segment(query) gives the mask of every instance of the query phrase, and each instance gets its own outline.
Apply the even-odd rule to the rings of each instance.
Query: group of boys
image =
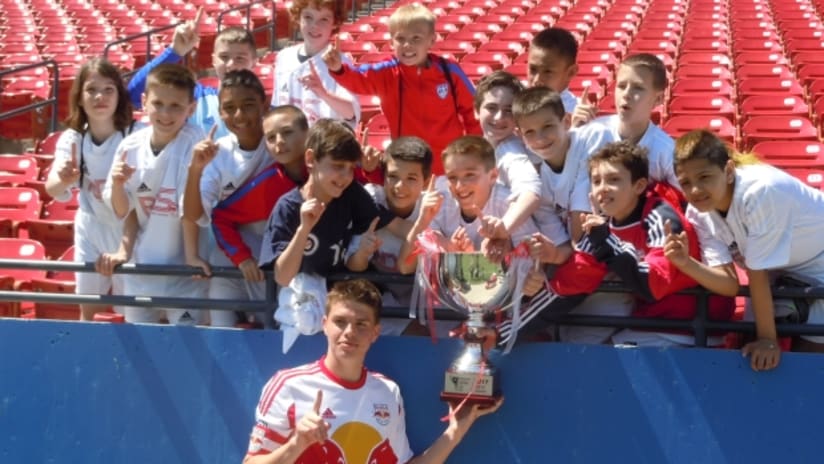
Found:
[[[365,146],[345,122],[321,118],[310,127],[301,109],[286,105],[267,110],[268,100],[260,80],[250,70],[255,61],[255,45],[248,32],[227,28],[215,41],[215,70],[221,83],[219,90],[200,86],[184,67],[160,62],[177,59],[194,45],[197,19],[177,29],[173,47],[131,81],[132,96],[137,95],[152,126],[128,137],[121,145],[103,194],[125,224],[123,241],[110,262],[199,265],[208,276],[212,265],[235,265],[245,280],[147,277],[129,279],[127,294],[207,296],[211,299],[260,299],[263,294],[263,269],[274,268],[277,284],[288,288],[298,274],[328,275],[340,269],[409,273],[414,272],[413,246],[421,231],[432,230],[445,250],[479,250],[497,259],[522,242],[542,266],[531,272],[524,292],[533,297],[516,328],[506,319],[497,327],[501,342],[522,333],[544,332],[554,325],[554,315],[575,309],[590,313],[689,318],[695,301],[671,294],[696,284],[662,252],[665,243],[685,231],[689,256],[700,261],[704,252],[684,216],[672,165],[673,141],[650,120],[653,108],[662,102],[667,72],[655,55],[632,55],[617,68],[616,115],[596,118],[593,106],[576,100],[567,88],[576,71],[577,41],[568,31],[553,27],[536,34],[529,50],[527,90],[515,76],[499,70],[481,80],[476,93],[457,63],[428,53],[435,40],[434,17],[429,10],[412,8],[389,20],[395,56],[391,63],[356,68],[342,62],[334,45],[322,56],[333,78],[353,92],[379,94],[394,138],[385,151],[380,168],[384,186],[355,182]],[[359,314],[380,308],[366,282],[337,288],[339,293],[358,292],[359,297],[330,294],[321,326],[329,339],[329,352],[317,363],[274,377],[262,396],[248,461],[273,452],[306,459],[324,451],[330,425],[318,414],[325,397],[301,394],[328,390],[315,377],[364,386],[364,382],[399,401],[396,385],[363,374],[363,356],[383,324],[396,333],[407,331],[408,320],[378,322],[378,315]],[[598,342],[635,339],[636,333],[613,334],[611,329],[566,329],[562,338]],[[633,295],[591,293],[609,276],[617,276],[634,291]],[[205,322],[199,312],[167,310],[170,322]],[[127,320],[147,322],[159,318],[155,310],[128,308]],[[404,439],[387,438],[391,451],[403,461],[412,456]],[[211,310],[211,325],[234,326],[234,312]],[[407,302],[411,288],[391,285],[384,289],[394,301]],[[681,334],[663,334],[656,343],[688,343]],[[307,380],[309,387],[292,387],[285,377]],[[728,306],[724,301],[715,314],[722,318]],[[447,447],[455,447],[453,425]],[[468,425],[481,413],[473,408]],[[198,126],[186,123],[195,114]],[[208,247],[210,234],[218,247]],[[464,434],[467,424],[454,425]]]

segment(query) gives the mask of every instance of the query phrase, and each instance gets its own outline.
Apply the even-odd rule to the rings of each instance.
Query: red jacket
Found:
[[[639,317],[660,317],[674,319],[692,319],[696,310],[696,297],[692,295],[681,295],[676,292],[698,285],[696,281],[682,272],[664,256],[663,247],[665,241],[664,224],[669,219],[674,234],[686,230],[689,243],[689,254],[697,260],[701,259],[699,241],[696,233],[681,211],[677,195],[681,194],[667,184],[658,184],[642,198],[643,205],[633,214],[631,223],[618,227],[612,225],[596,228],[584,237],[579,245],[582,251],[576,251],[568,262],[560,266],[550,283],[555,292],[562,295],[590,293],[597,288],[606,274],[611,271],[618,275],[625,284],[632,288],[639,299],[637,307],[633,315]],[[715,296],[709,299],[709,318],[713,320],[729,320],[734,309],[733,299]]]
[[[356,68],[346,63],[338,73],[330,72],[333,78],[352,93],[366,95],[376,95],[380,98],[382,111],[388,121],[390,134],[394,138],[404,135],[418,136],[429,143],[434,155],[432,172],[439,175],[444,172],[440,156],[445,147],[456,138],[468,134],[481,135],[481,128],[474,114],[474,85],[455,61],[429,54],[429,67],[408,66],[400,64],[396,58],[379,63],[365,64]],[[442,63],[448,67],[452,85],[448,84]]]
[[[249,179],[228,197],[218,203],[213,210],[212,217],[212,228],[217,244],[236,266],[249,258],[256,258],[260,250],[251,250],[244,242],[238,230],[239,226],[246,224],[267,220],[270,215],[275,204],[280,197],[297,186],[287,175],[281,164],[274,163],[255,176]]]

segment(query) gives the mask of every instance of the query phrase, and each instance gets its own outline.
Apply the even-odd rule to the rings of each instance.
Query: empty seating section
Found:
[[[569,86],[576,95],[586,89],[602,115],[614,112],[614,79],[618,63],[632,53],[650,52],[662,59],[669,72],[670,81],[663,106],[652,117],[675,136],[693,128],[705,127],[717,132],[737,148],[748,150],[755,144],[768,140],[819,141],[824,120],[824,30],[819,13],[821,7],[812,0],[781,1],[775,0],[579,0],[575,2],[548,0],[423,0],[438,16],[436,51],[458,60],[470,78],[476,81],[490,70],[505,69],[526,80],[526,52],[530,39],[545,26],[569,28],[579,39],[578,73]],[[351,56],[357,62],[372,62],[386,57],[370,50],[389,51],[386,21],[396,7],[413,0],[401,0],[369,17],[343,27],[344,36],[352,39]]]

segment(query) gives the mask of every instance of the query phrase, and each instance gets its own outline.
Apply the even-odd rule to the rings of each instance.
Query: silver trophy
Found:
[[[436,271],[437,275],[437,295],[441,302],[451,309],[467,316],[466,330],[463,336],[465,347],[446,372],[444,388],[440,398],[445,401],[460,401],[467,397],[470,403],[494,403],[501,394],[499,375],[497,370],[488,360],[483,347],[487,337],[484,333],[494,332],[495,312],[503,309],[511,299],[515,285],[513,274],[503,263],[492,262],[479,252],[445,252],[440,254]]]

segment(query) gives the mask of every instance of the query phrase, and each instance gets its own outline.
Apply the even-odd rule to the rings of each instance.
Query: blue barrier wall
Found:
[[[664,463],[823,462],[824,448],[820,439],[824,414],[824,356],[786,354],[778,371],[754,374],[737,351],[626,349],[556,344],[523,345],[499,361],[507,400],[498,414],[482,418],[449,460],[456,463]],[[117,325],[4,320],[0,321],[0,463],[237,463],[244,454],[260,389],[275,370],[318,359],[326,347],[323,336],[302,337],[286,356],[280,354],[281,335],[270,331],[209,330],[181,327]],[[417,452],[425,448],[445,427],[439,420],[447,410],[437,398],[445,369],[460,346],[452,340],[433,345],[428,338],[384,338],[373,345],[367,365],[392,377],[401,385],[407,406],[410,441]]]

